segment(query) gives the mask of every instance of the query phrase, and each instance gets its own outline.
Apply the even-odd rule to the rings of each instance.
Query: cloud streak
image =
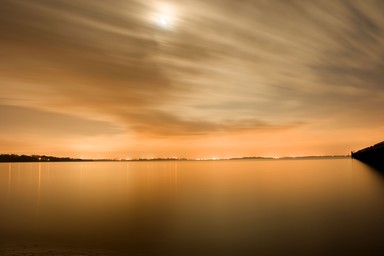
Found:
[[[154,19],[165,7],[157,1],[115,1],[11,0],[1,0],[0,31],[0,104],[5,108],[21,108],[33,111],[37,119],[67,122],[69,118],[77,119],[86,128],[101,134],[114,131],[124,138],[129,137],[140,149],[140,141],[150,142],[154,137],[175,142],[175,136],[201,138],[227,136],[236,138],[241,134],[252,134],[259,139],[259,134],[269,133],[264,142],[274,144],[273,136],[278,137],[289,131],[301,132],[304,137],[312,135],[330,137],[349,127],[359,127],[365,131],[373,131],[367,142],[379,139],[380,131],[375,127],[382,127],[384,93],[383,78],[384,4],[380,1],[324,1],[320,2],[286,1],[199,1],[185,0],[162,3],[173,9],[172,26],[162,28]],[[67,128],[67,134],[77,133],[77,129]],[[18,126],[8,120],[7,127]],[[44,113],[58,113],[55,118]],[[335,153],[330,144],[329,153]],[[347,143],[345,147],[346,152],[351,145]],[[29,115],[19,112],[20,117]]]

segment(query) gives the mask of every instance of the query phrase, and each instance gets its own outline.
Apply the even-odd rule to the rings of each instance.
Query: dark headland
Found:
[[[380,169],[384,169],[384,141],[371,146],[351,153],[352,158],[356,159],[375,167],[379,167]]]

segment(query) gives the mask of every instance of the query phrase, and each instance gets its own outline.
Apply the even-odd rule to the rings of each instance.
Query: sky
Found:
[[[32,154],[93,158],[179,157],[198,158],[260,156],[343,155],[384,140],[384,0],[366,1],[220,0],[181,0],[175,1],[133,0],[0,0],[0,153]]]

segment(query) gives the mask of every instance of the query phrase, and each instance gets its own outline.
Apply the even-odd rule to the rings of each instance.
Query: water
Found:
[[[384,178],[383,174],[356,160],[347,158],[343,159],[301,160],[276,160],[145,162],[7,163],[0,163],[0,255],[211,255],[369,255],[383,249],[384,225]]]

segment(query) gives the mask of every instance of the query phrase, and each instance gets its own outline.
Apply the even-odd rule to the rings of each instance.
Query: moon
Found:
[[[158,26],[159,26],[166,29],[169,28],[170,28],[171,24],[170,21],[170,17],[164,14],[159,14],[156,20]]]
[[[170,30],[174,28],[175,26],[176,16],[176,12],[174,6],[162,4],[163,5],[159,5],[154,8],[155,9],[152,18],[153,16],[153,21],[156,26],[162,29]]]

